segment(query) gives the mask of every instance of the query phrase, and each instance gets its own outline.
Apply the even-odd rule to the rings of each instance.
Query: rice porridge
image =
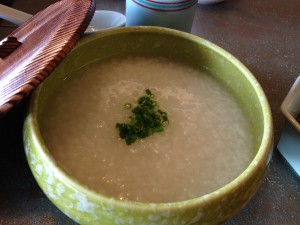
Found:
[[[181,201],[197,197],[213,191],[223,186],[237,177],[250,163],[254,156],[253,147],[253,138],[249,123],[235,97],[224,88],[213,78],[198,70],[187,65],[162,58],[127,57],[120,59],[112,59],[95,63],[76,72],[76,78],[66,82],[58,90],[50,104],[45,108],[44,115],[48,120],[42,120],[41,133],[50,152],[64,170],[83,184],[105,195],[115,197],[119,199],[153,203]],[[115,124],[127,122],[131,111],[124,108],[124,104],[129,102],[134,104],[148,87],[155,95],[161,108],[168,113],[169,124],[162,133],[156,133],[149,137],[137,141],[131,145],[127,145],[120,137]]]

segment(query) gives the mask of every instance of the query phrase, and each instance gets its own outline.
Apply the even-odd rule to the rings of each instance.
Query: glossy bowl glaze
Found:
[[[225,221],[242,209],[256,192],[262,181],[271,155],[273,138],[272,118],[268,102],[261,87],[249,70],[235,58],[227,52],[213,44],[196,36],[186,33],[170,29],[153,27],[124,27],[105,31],[88,37],[80,41],[77,45],[62,63],[44,83],[37,89],[32,97],[24,128],[24,144],[29,165],[36,180],[49,199],[62,211],[71,218],[82,224],[111,224],[152,225],[218,224]],[[97,60],[106,58],[127,55],[162,56],[177,59],[204,70],[236,95],[251,124],[255,141],[255,156],[247,169],[234,180],[223,187],[209,194],[194,199],[178,202],[154,204],[123,201],[97,193],[87,188],[71,177],[61,168],[57,164],[48,150],[40,133],[39,126],[40,121],[48,119],[42,113],[44,107],[51,99],[51,93],[55,91],[59,84],[72,76],[74,71]]]

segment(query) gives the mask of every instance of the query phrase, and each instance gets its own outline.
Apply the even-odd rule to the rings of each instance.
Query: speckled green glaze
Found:
[[[113,224],[136,225],[165,225],[220,224],[237,213],[251,198],[256,192],[262,181],[271,155],[273,138],[272,118],[267,100],[260,86],[252,74],[236,59],[225,51],[211,43],[193,35],[169,29],[149,27],[129,27],[110,30],[85,38],[77,45],[63,62],[43,84],[35,92],[31,100],[29,111],[24,126],[24,144],[29,165],[35,178],[42,189],[52,202],[69,217],[82,224],[102,224],[109,225]],[[171,203],[151,204],[121,201],[95,192],[80,184],[59,167],[51,156],[44,143],[39,130],[39,121],[47,118],[43,117],[44,105],[51,100],[52,93],[56,91],[60,82],[67,82],[71,78],[72,72],[94,61],[109,57],[123,56],[128,55],[163,56],[186,62],[207,72],[235,94],[243,107],[251,123],[255,139],[254,159],[244,172],[233,181],[222,188],[209,194],[190,200]]]

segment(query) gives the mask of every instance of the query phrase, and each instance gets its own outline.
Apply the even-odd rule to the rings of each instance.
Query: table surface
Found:
[[[300,224],[300,180],[294,171],[290,168],[276,148],[285,121],[280,111],[280,106],[294,81],[300,74],[300,0],[227,0],[221,4],[206,6],[197,5],[192,33],[211,41],[223,48],[235,56],[250,69],[262,86],[269,100],[273,115],[275,134],[273,156],[264,181],[254,198],[234,217],[224,224],[228,225],[254,225],[258,224],[267,225],[295,225]],[[0,224],[61,224],[65,225],[76,224],[57,209],[45,196],[34,179],[27,164],[22,143],[22,124],[28,99],[18,105],[4,117],[0,121],[0,148],[1,152],[0,163]],[[31,14],[34,14],[56,1],[54,0],[3,0],[1,3]],[[125,12],[125,0],[98,0],[96,8]],[[0,41],[16,27],[5,21],[0,21]]]

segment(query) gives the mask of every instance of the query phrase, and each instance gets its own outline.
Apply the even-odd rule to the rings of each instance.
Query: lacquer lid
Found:
[[[0,117],[18,103],[43,81],[59,64],[76,44],[86,29],[95,11],[95,5],[94,0],[61,0],[51,5],[31,18],[11,33],[4,40],[0,42]]]

